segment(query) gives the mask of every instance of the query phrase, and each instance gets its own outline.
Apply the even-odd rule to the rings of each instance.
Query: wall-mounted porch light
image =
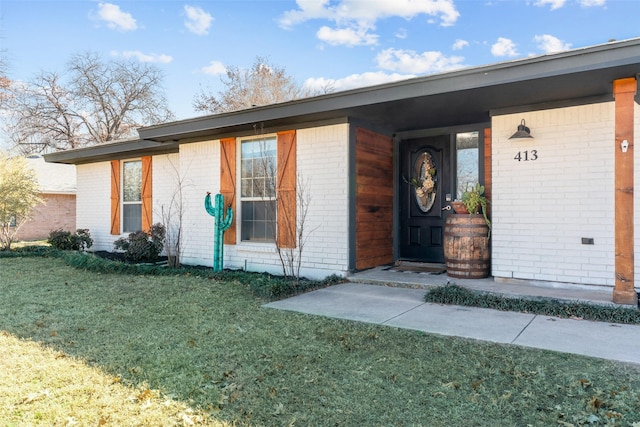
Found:
[[[528,127],[526,127],[524,118],[522,119],[520,124],[517,129],[517,131],[508,139],[525,138],[533,138]]]

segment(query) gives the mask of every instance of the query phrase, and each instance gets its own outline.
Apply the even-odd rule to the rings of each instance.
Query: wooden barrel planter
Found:
[[[454,278],[475,279],[489,277],[490,270],[489,228],[482,214],[449,214],[445,222],[444,245],[444,252],[447,275]]]

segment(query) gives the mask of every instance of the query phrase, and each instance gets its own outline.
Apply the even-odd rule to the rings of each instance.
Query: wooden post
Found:
[[[615,103],[615,234],[615,286],[613,292],[613,303],[637,305],[638,300],[634,287],[634,104],[634,98],[637,88],[637,82],[635,78],[628,78],[613,81],[613,88]],[[622,144],[626,140],[629,147],[623,153]]]

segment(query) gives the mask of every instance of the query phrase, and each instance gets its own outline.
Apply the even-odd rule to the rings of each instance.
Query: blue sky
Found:
[[[192,107],[193,98],[200,88],[214,92],[224,89],[219,79],[227,66],[250,67],[257,56],[267,57],[272,64],[282,67],[300,83],[315,88],[331,85],[335,91],[471,66],[482,65],[604,43],[611,39],[622,40],[640,36],[640,0],[253,0],[178,1],[174,0],[99,1],[85,0],[0,0],[0,49],[4,50],[9,64],[8,74],[11,79],[29,81],[41,71],[62,71],[72,55],[88,51],[115,58],[129,57],[156,64],[165,74],[164,86],[171,108],[179,119],[198,116]]]

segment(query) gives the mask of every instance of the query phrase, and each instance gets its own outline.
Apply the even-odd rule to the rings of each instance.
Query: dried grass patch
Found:
[[[164,397],[158,392],[142,385],[136,387],[126,386],[121,383],[121,378],[110,375],[77,359],[30,341],[21,340],[6,332],[0,332],[0,415],[3,425],[12,426],[40,425],[47,426],[163,426],[191,425],[223,427],[229,425],[209,418],[206,414],[196,412],[186,404]]]

